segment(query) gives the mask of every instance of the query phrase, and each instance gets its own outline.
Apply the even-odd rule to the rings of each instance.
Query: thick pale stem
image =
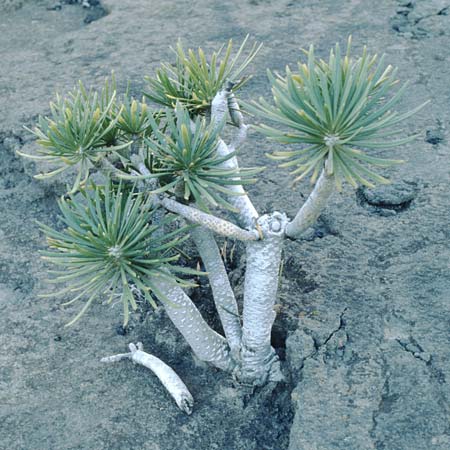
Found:
[[[192,222],[203,226],[225,237],[233,238],[245,241],[255,240],[260,239],[257,230],[245,230],[232,223],[201,211],[195,208],[180,203],[170,198],[164,198],[159,201],[166,209],[179,215]]]
[[[227,103],[227,98],[230,93],[226,90],[220,90],[215,96],[212,102],[211,107],[211,123],[214,124],[215,129],[220,129],[223,125],[226,119],[227,114],[228,110]]]
[[[328,200],[334,191],[335,187],[334,177],[327,174],[325,169],[323,170],[312,191],[307,200],[298,212],[293,221],[288,224],[286,228],[286,235],[292,238],[297,238],[308,228],[312,226],[326,206]]]
[[[229,345],[233,356],[238,358],[241,340],[241,328],[237,304],[220,252],[212,232],[202,227],[198,227],[193,229],[190,233],[197,247],[198,251],[207,271],[216,307]]]
[[[165,309],[170,319],[183,336],[199,359],[223,370],[230,371],[233,369],[235,364],[231,357],[225,338],[210,328],[196,307],[191,300],[180,287],[169,282],[161,278],[154,277],[152,280],[156,287],[166,295],[169,302],[164,303]]]
[[[245,190],[242,185],[231,185],[226,188],[240,195],[232,195],[227,197],[227,199],[239,212],[235,214],[236,219],[241,226],[250,229],[254,228],[257,219],[259,215]],[[229,155],[232,151],[225,143],[223,140],[219,140],[217,150],[218,156],[223,157]],[[222,168],[239,169],[237,158],[235,156],[221,163]]]
[[[257,385],[262,385],[268,380],[278,381],[282,379],[278,358],[271,344],[271,331],[276,315],[274,309],[278,286],[282,247],[287,217],[283,214],[275,212],[270,215],[261,216],[258,222],[265,239],[247,244],[247,261],[244,290],[243,331],[241,351],[242,366],[236,370],[235,375],[240,381]]]
[[[217,152],[220,157],[224,157],[235,151],[238,146],[245,140],[247,132],[247,127],[244,122],[236,100],[234,96],[230,91],[231,87],[230,88],[219,92],[213,100],[212,119],[215,123],[219,123],[228,111],[237,130],[229,147],[222,139],[219,140]],[[233,185],[226,187],[240,195],[228,196],[227,200],[240,212],[236,214],[239,225],[249,229],[253,228],[259,215],[244,189],[242,185]],[[236,156],[233,157],[223,162],[222,167],[228,169],[239,169],[239,165]]]
[[[233,93],[231,91],[227,99],[229,113],[233,123],[237,128],[231,141],[228,147],[229,147],[230,151],[235,151],[245,140],[247,136],[248,127],[244,122],[243,116],[240,110],[239,105]]]
[[[132,138],[132,143],[130,146],[130,151],[131,155],[136,155],[139,153],[139,149],[141,145],[141,141],[139,135],[133,135]]]
[[[180,409],[188,414],[191,414],[194,402],[193,397],[184,383],[174,370],[158,358],[150,354],[143,351],[143,346],[140,342],[136,345],[129,343],[130,353],[116,355],[108,357],[102,358],[100,362],[116,362],[125,359],[131,359],[134,363],[142,365],[151,370],[158,378],[173,398]]]

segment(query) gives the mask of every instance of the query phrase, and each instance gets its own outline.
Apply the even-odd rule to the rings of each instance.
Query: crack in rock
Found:
[[[402,341],[401,339],[395,339],[405,352],[410,353],[414,358],[424,362],[430,373],[431,380],[435,380],[437,383],[441,385],[446,383],[446,378],[444,372],[434,364],[432,355],[424,350],[416,340],[411,336],[409,338],[409,342]]]
[[[344,316],[348,308],[346,306],[342,312],[339,317],[339,327],[334,330],[333,330],[323,343],[318,347],[318,351],[320,348],[325,346],[334,336],[337,333],[341,330],[345,328],[346,323],[344,319]]]
[[[382,366],[382,370],[384,381],[380,399],[376,409],[372,412],[372,426],[369,432],[370,437],[372,438],[375,449],[380,450],[384,448],[384,444],[376,438],[376,430],[378,426],[378,418],[380,414],[385,413],[389,413],[392,409],[393,404],[398,398],[398,394],[391,395],[390,390],[390,374],[387,369],[387,363],[385,359],[386,358],[382,358],[383,363]]]
[[[348,308],[346,306],[339,316],[339,324],[337,328],[330,332],[326,339],[321,343],[318,342],[318,339],[312,337],[313,341],[314,349],[310,354],[304,357],[301,364],[300,371],[303,369],[305,361],[312,358],[315,358],[320,352],[337,333],[345,328],[346,323],[344,317],[345,314]],[[348,334],[347,337],[348,340]]]
[[[430,36],[434,34],[433,26],[421,26],[423,21],[437,17],[448,16],[450,9],[450,5],[438,0],[419,3],[415,0],[409,1],[398,1],[400,8],[397,9],[396,14],[391,20],[391,26],[393,30],[402,35],[409,36],[414,39],[422,39]],[[448,28],[445,25],[440,35]]]
[[[428,364],[431,360],[431,354],[424,352],[423,348],[422,348],[414,338],[410,337],[408,342],[403,341],[400,339],[395,339],[403,349],[414,356],[414,358],[418,359]]]

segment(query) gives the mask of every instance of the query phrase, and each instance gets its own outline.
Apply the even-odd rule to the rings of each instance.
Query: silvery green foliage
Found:
[[[73,184],[71,192],[76,192],[80,186],[87,182],[89,175],[89,170],[105,157],[106,153],[119,152],[130,145],[130,141],[114,143],[118,130],[117,125],[122,108],[115,110],[116,92],[111,90],[108,81],[100,93],[91,90],[87,91],[80,81],[78,88],[63,98],[57,93],[55,101],[50,103],[51,117],[40,117],[37,124],[31,132],[36,136],[39,147],[36,155],[20,154],[25,157],[46,162],[55,168],[45,173],[34,176],[39,179],[49,178],[65,171],[69,168],[75,166],[77,170],[77,175]]]
[[[224,86],[228,80],[239,80],[234,86],[234,91],[240,89],[249,78],[241,78],[243,73],[252,61],[262,46],[254,44],[246,57],[242,57],[248,40],[247,36],[234,56],[232,56],[232,39],[228,42],[227,47],[223,46],[217,51],[213,51],[209,59],[200,47],[196,53],[190,49],[186,51],[179,40],[174,50],[175,64],[162,63],[154,77],[145,77],[148,85],[145,95],[152,101],[163,106],[174,108],[178,102],[187,108],[192,115],[203,114],[210,109],[213,98]]]
[[[253,183],[257,181],[254,177],[261,169],[242,168],[224,168],[223,163],[236,155],[231,153],[223,157],[219,156],[216,149],[218,144],[220,130],[212,124],[207,124],[205,119],[198,116],[192,122],[187,109],[178,104],[175,111],[166,110],[164,124],[165,132],[161,131],[152,119],[153,132],[152,136],[145,140],[153,160],[153,165],[150,169],[154,176],[160,180],[162,192],[172,190],[179,197],[188,202],[195,202],[201,209],[208,210],[208,206],[222,206],[234,212],[235,208],[226,200],[226,196],[236,195],[228,186]]]
[[[128,321],[130,307],[135,311],[137,307],[132,288],[137,288],[148,302],[155,306],[155,298],[166,301],[166,297],[154,284],[154,278],[162,278],[183,286],[191,285],[175,276],[173,272],[198,273],[173,264],[180,255],[173,249],[187,239],[186,227],[177,228],[163,235],[157,232],[159,228],[173,221],[175,217],[166,217],[163,222],[155,224],[151,222],[155,210],[148,195],[137,192],[132,188],[108,183],[104,186],[95,186],[80,191],[82,198],[60,200],[59,205],[65,227],[61,232],[41,224],[42,229],[46,235],[50,251],[43,252],[43,257],[61,269],[49,271],[53,277],[50,281],[54,283],[62,283],[67,286],[56,295],[74,295],[68,304],[80,300],[86,301],[80,312],[69,324],[75,323],[86,311],[93,302],[107,295],[110,304],[117,295],[122,300],[124,313],[124,327]]]
[[[390,97],[398,83],[396,76],[397,71],[390,66],[384,67],[384,55],[379,59],[368,54],[365,47],[361,57],[355,59],[350,56],[351,42],[349,38],[346,55],[342,56],[338,45],[330,53],[328,62],[315,58],[313,45],[306,53],[307,63],[299,62],[295,72],[287,68],[285,76],[268,73],[272,86],[274,106],[263,99],[246,106],[249,110],[285,129],[285,130],[262,124],[255,127],[270,139],[292,146],[302,144],[299,148],[276,152],[269,157],[278,160],[288,160],[280,166],[292,168],[296,183],[310,174],[312,184],[316,181],[321,171],[325,166],[328,175],[333,175],[339,190],[344,179],[356,188],[359,183],[373,188],[373,182],[388,183],[387,179],[366,166],[386,167],[403,161],[381,158],[368,154],[368,149],[391,148],[414,140],[417,136],[395,139],[403,130],[394,126],[409,118],[424,105],[402,114],[393,109],[407,89],[407,82]]]

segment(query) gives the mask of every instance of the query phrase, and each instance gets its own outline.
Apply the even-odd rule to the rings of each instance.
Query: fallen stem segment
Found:
[[[286,228],[286,235],[291,238],[297,238],[308,228],[312,226],[326,206],[328,200],[334,191],[335,187],[335,182],[334,177],[327,174],[325,168],[322,172],[307,200],[298,212],[292,222],[289,223]]]
[[[158,378],[173,398],[180,409],[190,415],[192,412],[194,401],[192,396],[185,384],[172,368],[156,357],[143,351],[143,344],[139,342],[136,346],[132,343],[129,343],[130,353],[120,354],[102,358],[100,362],[116,362],[125,359],[131,359],[134,363],[142,365],[151,370]]]
[[[199,359],[223,370],[228,371],[232,371],[236,363],[231,358],[229,349],[225,338],[213,330],[206,322],[192,301],[179,286],[159,277],[153,277],[152,281],[155,287],[165,295],[167,299],[164,303],[165,310],[173,323],[183,336]]]
[[[230,284],[228,276],[217,244],[211,231],[203,227],[196,227],[190,233],[198,250],[200,256],[205,266],[211,287],[215,304],[233,357],[238,358],[242,334],[236,298]]]
[[[274,309],[278,286],[282,248],[284,237],[284,230],[288,219],[285,214],[275,212],[270,215],[261,216],[257,221],[265,237],[260,241],[247,243],[247,263],[244,288],[243,330],[241,350],[242,365],[235,372],[235,376],[239,381],[256,385],[263,385],[267,380],[280,381],[283,377],[280,370],[278,357],[271,345],[271,331],[276,314]]]
[[[257,230],[251,230],[251,231],[243,229],[234,224],[223,219],[218,218],[210,214],[205,213],[195,208],[180,203],[167,197],[160,200],[160,204],[170,211],[179,215],[192,222],[203,226],[225,237],[233,238],[245,241],[252,241],[260,239]]]

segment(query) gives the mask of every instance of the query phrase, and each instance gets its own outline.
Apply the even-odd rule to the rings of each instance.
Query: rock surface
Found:
[[[439,1],[301,0],[187,1],[105,0],[100,3],[108,15],[85,20],[94,11],[76,2],[35,1],[4,1],[0,1],[0,194],[0,346],[0,448],[18,449],[237,450],[446,450],[450,447],[450,368],[449,261],[450,217],[448,127],[449,123],[450,31],[449,2]],[[77,308],[61,309],[57,300],[36,297],[46,289],[46,268],[37,257],[44,244],[34,220],[57,224],[56,185],[34,181],[35,166],[16,157],[14,150],[31,148],[34,144],[22,125],[32,126],[38,114],[46,114],[54,91],[66,92],[81,78],[87,85],[99,86],[114,68],[120,89],[130,80],[135,95],[144,87],[143,77],[172,56],[169,48],[180,36],[187,45],[212,50],[231,37],[239,43],[247,33],[265,45],[253,66],[254,77],[242,96],[247,99],[270,94],[265,68],[281,71],[301,56],[299,49],[313,43],[322,57],[337,40],[343,45],[352,33],[355,53],[366,43],[373,52],[387,53],[387,62],[399,66],[399,77],[412,83],[401,107],[407,110],[431,98],[431,104],[404,126],[405,135],[420,133],[418,141],[378,154],[408,161],[384,173],[400,184],[414,180],[414,197],[406,208],[382,215],[383,206],[398,199],[398,189],[366,193],[366,200],[380,203],[369,208],[349,188],[333,198],[316,231],[300,242],[288,242],[280,294],[280,311],[273,333],[289,382],[252,393],[234,386],[227,376],[198,364],[162,312],[134,322],[134,328],[118,332],[121,318],[117,306],[111,309],[98,305],[75,328],[63,328]],[[308,192],[307,183],[291,191],[286,173],[262,155],[275,146],[252,132],[240,156],[246,165],[263,164],[269,167],[260,182],[248,189],[260,211],[285,210],[292,217]],[[143,369],[129,364],[102,366],[99,358],[125,350],[127,342],[139,341],[178,371],[197,400],[191,417],[181,415],[156,380]],[[210,317],[207,287],[201,289],[197,298],[206,316]],[[439,123],[439,146],[426,141],[426,130],[434,130]],[[232,278],[239,292],[243,271],[238,259]]]

